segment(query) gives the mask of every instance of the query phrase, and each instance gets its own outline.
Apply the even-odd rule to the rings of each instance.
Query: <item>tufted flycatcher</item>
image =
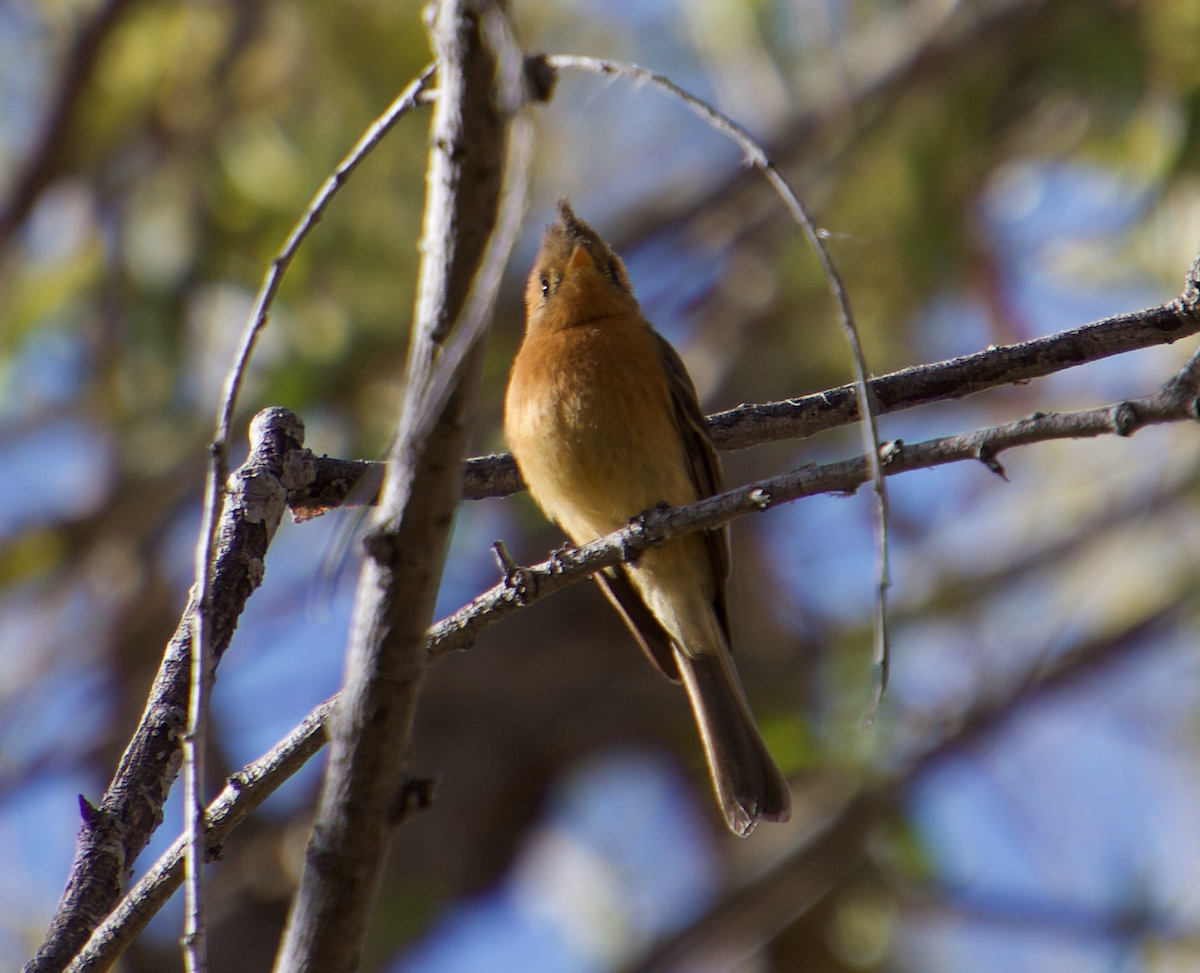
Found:
[[[644,319],[621,260],[586,223],[576,217],[566,199],[559,201],[559,219],[547,228],[525,290],[527,321],[524,339],[512,368],[505,405],[505,435],[529,490],[541,509],[579,546],[614,531],[657,504],[683,505],[723,491],[720,462],[692,383],[678,354]],[[731,831],[748,836],[760,819],[786,821],[790,815],[790,791],[758,732],[731,656],[725,585],[730,563],[728,528],[689,534],[642,553],[636,562],[597,572],[595,578],[652,662],[672,681],[683,683],[696,720],[716,792]]]

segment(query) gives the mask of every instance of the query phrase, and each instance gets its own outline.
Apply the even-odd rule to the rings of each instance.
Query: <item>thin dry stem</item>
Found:
[[[817,256],[838,310],[840,324],[852,354],[864,449],[877,501],[877,515],[879,560],[875,626],[875,684],[866,723],[872,722],[887,685],[889,666],[886,596],[890,583],[888,545],[888,506],[885,479],[879,456],[880,445],[875,403],[868,382],[868,371],[847,290],[814,220],[801,199],[758,142],[745,128],[706,102],[683,89],[664,76],[632,64],[576,55],[548,55],[544,60],[556,69],[575,69],[608,76],[617,75],[656,87],[682,101],[688,108],[738,145],[748,163],[762,171],[804,233]]]
[[[426,638],[430,658],[468,647],[482,630],[519,608],[529,605],[589,576],[597,570],[630,558],[667,538],[718,525],[738,516],[762,512],[776,505],[818,493],[846,493],[870,479],[862,457],[850,460],[805,468],[721,494],[695,504],[653,512],[623,530],[572,552],[559,552],[540,564],[522,568],[514,562],[501,541],[494,545],[504,580],[431,628]],[[1127,436],[1146,425],[1195,419],[1200,359],[1200,353],[1155,395],[1081,412],[1034,415],[1016,422],[916,444],[893,443],[887,451],[886,475],[963,461],[978,461],[985,446],[992,458],[1004,450],[1051,440],[1112,435]],[[158,882],[178,882],[178,875],[162,875],[158,865],[95,935],[87,955],[114,938],[129,941],[128,923],[148,921],[147,908],[155,911],[167,900]],[[309,740],[311,734],[321,732],[332,705],[332,700],[315,709],[289,738]],[[254,798],[258,785],[245,785],[237,800]],[[178,868],[179,842],[169,851],[171,869]],[[108,966],[73,965],[72,973],[100,970]],[[1038,686],[1046,685],[1052,670],[1038,672]],[[210,844],[213,840],[214,811],[209,809]],[[286,739],[271,754],[280,755],[289,745]],[[912,763],[903,772],[911,775],[918,763]],[[301,761],[290,766],[289,775],[299,768]],[[276,760],[269,754],[259,764]],[[229,791],[212,806],[221,805]]]
[[[241,389],[258,337],[268,321],[269,310],[295,253],[347,177],[399,118],[420,103],[434,70],[432,64],[396,98],[385,113],[376,120],[316,194],[268,270],[223,386],[210,452],[202,525],[195,552],[196,611],[192,621],[192,649],[188,731],[184,741],[184,769],[187,864],[185,926],[182,945],[187,973],[207,973],[207,954],[204,915],[203,877],[206,849],[203,824],[204,808],[204,758],[208,717],[208,699],[212,670],[208,634],[211,611],[211,567],[218,514],[224,499],[224,487],[228,472],[229,431]]]

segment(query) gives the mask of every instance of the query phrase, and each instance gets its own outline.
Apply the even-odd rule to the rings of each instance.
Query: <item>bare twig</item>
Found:
[[[875,628],[875,689],[865,723],[872,722],[887,685],[889,665],[886,595],[890,586],[888,546],[888,510],[886,486],[879,455],[880,446],[875,403],[867,380],[869,372],[846,288],[813,218],[807,208],[759,143],[739,124],[712,106],[681,88],[664,76],[632,64],[572,55],[549,55],[544,60],[556,69],[572,68],[608,76],[617,75],[653,86],[677,98],[712,127],[735,142],[744,154],[746,162],[762,171],[804,233],[817,256],[838,310],[840,324],[850,349],[854,365],[857,402],[862,425],[863,446],[877,501],[878,550],[879,560]]]
[[[224,384],[210,453],[202,522],[195,555],[195,611],[192,621],[191,683],[188,729],[184,739],[185,818],[188,840],[185,927],[182,942],[187,973],[205,973],[207,967],[203,899],[203,870],[205,862],[204,813],[204,756],[208,715],[208,695],[212,677],[208,632],[211,609],[211,564],[217,520],[228,470],[228,442],[233,413],[257,339],[267,322],[269,311],[283,277],[299,247],[345,180],[401,116],[420,104],[434,70],[432,64],[395,99],[386,112],[375,121],[321,187],[268,269]]]
[[[798,164],[816,146],[828,146],[830,130],[842,132],[858,108],[869,108],[860,117],[871,118],[870,102],[896,97],[914,83],[937,85],[946,71],[987,49],[1014,43],[1014,36],[1047,6],[1046,0],[976,0],[969,4],[926,3],[918,1],[881,9],[862,25],[850,26],[829,51],[807,53],[793,87],[799,92],[781,129],[771,134],[770,155],[784,169]],[[679,225],[715,211],[746,229],[748,220],[757,220],[759,208],[750,204],[745,191],[752,177],[743,169],[709,185],[695,187],[697,195],[660,211],[649,210],[613,242],[620,248],[647,237],[668,225]],[[844,83],[829,83],[836,71]]]
[[[327,741],[324,724],[335,700],[329,700],[317,707],[286,737],[269,752],[231,777],[227,786],[208,807],[205,818],[205,842],[210,860],[218,856],[222,844],[230,832],[321,749]],[[102,973],[110,968],[184,881],[186,836],[181,836],[129,891],[121,902],[95,930],[87,944],[67,969],[67,973]]]
[[[45,942],[25,968],[25,973],[57,973],[66,967],[91,934],[97,922],[117,904],[133,864],[162,819],[162,807],[179,770],[179,752],[187,724],[190,685],[191,623],[195,607],[194,596],[168,645],[141,719],[99,806],[81,799],[84,823],[68,883]],[[210,645],[214,661],[219,660],[230,640],[248,596],[261,584],[266,549],[285,511],[289,491],[305,488],[314,476],[311,454],[302,448],[303,424],[288,410],[272,409],[260,413],[251,425],[251,452],[245,464],[232,476],[218,532],[219,542],[213,561]]]
[[[508,120],[501,106],[515,99],[492,97],[498,59],[483,38],[479,15],[470,3],[444,0],[436,6],[431,34],[438,61],[439,94],[433,120],[417,304],[406,374],[406,400],[359,582],[348,648],[343,690],[330,721],[330,754],[305,867],[276,964],[278,972],[350,973],[356,969],[377,882],[377,875],[398,810],[415,702],[427,658],[424,635],[434,608],[453,512],[460,498],[459,465],[466,449],[466,427],[474,407],[481,375],[483,342],[475,339],[462,349],[464,361],[438,360],[463,324],[472,288],[481,287],[479,273],[499,218]],[[450,393],[432,418],[413,410],[438,406],[440,396],[430,394],[442,368],[455,377]],[[479,293],[489,303],[485,281]]]
[[[432,627],[425,638],[429,658],[469,646],[483,629],[521,607],[538,601],[602,568],[636,556],[641,551],[672,536],[717,525],[735,516],[762,511],[776,504],[816,493],[851,492],[868,479],[862,457],[847,461],[806,468],[683,507],[649,512],[642,521],[576,551],[556,553],[550,560],[530,567],[517,566],[501,542],[493,546],[504,577],[501,583]],[[1066,414],[1038,414],[1018,422],[913,445],[892,444],[886,467],[887,475],[956,461],[979,460],[981,449],[992,458],[1005,449],[1053,439],[1099,436],[1106,434],[1129,435],[1144,425],[1195,418],[1200,353],[1155,396],[1098,409]],[[1043,690],[1069,680],[1083,665],[1107,658],[1103,645],[1066,654],[1037,673],[1035,684]],[[1000,718],[1013,692],[1008,691],[975,703],[971,715],[955,722],[954,735],[960,744]],[[303,449],[288,464],[308,471],[291,493],[304,493],[303,480],[312,480],[314,462]],[[936,758],[936,751],[921,751],[901,772],[911,777],[922,764]],[[108,942],[128,920],[123,918],[106,925],[99,939]],[[318,729],[329,709],[325,703],[305,721]],[[1173,604],[1144,624],[1154,626],[1179,606]],[[854,858],[841,855],[835,859],[848,867]],[[133,915],[124,905],[122,916]]]
[[[184,930],[181,942],[186,973],[207,973],[207,942],[204,912],[203,871],[206,860],[206,847],[203,828],[205,755],[207,735],[208,703],[212,668],[210,664],[209,625],[212,610],[211,559],[217,520],[216,510],[223,498],[225,450],[215,442],[211,446],[205,493],[203,521],[195,552],[196,578],[192,599],[195,606],[191,619],[190,677],[187,730],[183,738],[185,839],[186,843],[186,897]]]
[[[432,99],[428,88],[435,72],[432,63],[397,96],[385,112],[370,125],[353,148],[322,185],[289,235],[282,249],[273,259],[258,293],[249,319],[242,334],[234,361],[225,380],[217,423],[216,441],[226,442],[237,400],[238,393],[257,339],[266,323],[270,309],[283,278],[300,245],[319,221],[329,203],[351,174],[400,118],[416,107]]]

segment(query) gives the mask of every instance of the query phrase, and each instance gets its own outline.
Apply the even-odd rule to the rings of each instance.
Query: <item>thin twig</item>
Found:
[[[477,338],[464,347],[462,363],[438,357],[461,327],[481,268],[496,233],[504,182],[511,103],[524,101],[495,95],[500,58],[481,34],[479,5],[465,0],[440,0],[429,28],[437,59],[439,94],[432,124],[417,299],[405,377],[405,409],[401,416],[360,576],[347,648],[343,689],[330,723],[331,747],[304,870],[275,964],[278,973],[319,970],[323,973],[350,973],[358,967],[380,867],[392,831],[404,809],[404,758],[410,745],[413,716],[426,662],[425,642],[461,485],[458,473],[482,374],[484,343]],[[442,367],[457,378],[432,423],[411,408],[437,405],[438,396],[429,396],[430,381]]]
[[[190,683],[187,730],[183,740],[186,861],[185,923],[181,942],[186,973],[207,973],[207,943],[204,910],[203,875],[206,853],[203,823],[205,757],[210,671],[209,621],[212,611],[211,558],[215,537],[218,504],[223,500],[225,452],[215,441],[211,446],[206,482],[203,521],[195,552],[195,586],[192,597],[196,607],[191,619]]]
[[[205,862],[204,813],[204,760],[208,707],[208,691],[212,676],[208,632],[211,609],[211,564],[218,514],[224,498],[224,484],[228,474],[228,443],[233,414],[257,339],[267,323],[269,312],[283,277],[299,247],[345,180],[402,115],[419,105],[435,70],[431,64],[394,100],[385,113],[372,124],[315,195],[268,270],[223,386],[209,458],[202,525],[195,553],[196,611],[192,620],[192,651],[188,730],[184,740],[185,820],[188,839],[185,926],[182,942],[187,973],[207,973],[203,894],[203,870]]]
[[[427,89],[434,75],[435,66],[431,64],[398,95],[385,112],[370,125],[353,148],[321,186],[293,229],[279,253],[274,257],[258,293],[252,312],[243,332],[234,361],[225,380],[215,439],[222,442],[227,440],[239,390],[257,339],[266,323],[270,309],[283,277],[300,245],[320,219],[329,203],[351,174],[401,117],[431,99]]]
[[[608,565],[633,557],[663,536],[675,536],[810,494],[851,491],[868,477],[861,457],[850,461],[809,468],[690,505],[650,514],[646,522],[570,553],[560,552],[546,562],[526,568],[516,565],[501,541],[493,545],[504,581],[430,629],[427,644],[431,658],[468,646],[482,630],[519,608],[536,602]],[[1109,434],[1128,435],[1142,425],[1194,418],[1196,382],[1176,385],[1174,379],[1156,396],[1085,412],[1034,416],[1025,420],[956,437],[903,446],[887,466],[888,475],[956,461],[977,460],[981,444],[993,444],[997,451],[1042,441]],[[1157,625],[1180,608],[1174,601],[1124,635],[1063,654],[1033,676],[973,702],[968,713],[943,728],[946,734],[934,745],[926,745],[904,760],[894,775],[911,778],[943,752],[951,742],[961,747],[1001,720],[1017,694],[1041,693],[1066,683],[1086,667],[1091,668],[1133,637]],[[108,965],[90,965],[103,956],[109,964],[181,882],[180,841],[176,843],[96,933],[71,973],[108,969]],[[209,809],[209,844],[217,843],[237,821],[217,830],[243,800],[255,800],[258,785],[244,783],[254,767],[280,760],[290,743],[320,732],[333,703],[331,699],[314,710],[297,729],[268,755],[240,774],[236,808],[217,812],[229,795],[228,789]],[[1198,354],[1180,374],[1185,376],[1200,360]],[[290,775],[300,764],[288,762]],[[274,789],[281,780],[261,785]]]
[[[210,858],[215,857],[228,834],[244,820],[327,743],[325,724],[335,697],[315,708],[306,718],[269,752],[229,778],[227,786],[208,807],[205,817],[205,846]],[[88,943],[67,969],[67,973],[101,973],[108,970],[184,881],[186,836],[181,836],[128,892],[121,902],[94,931]]]
[[[522,584],[518,590],[504,580],[437,624],[430,632],[430,656],[469,646],[486,626],[599,570],[635,558],[642,551],[693,530],[714,528],[737,517],[760,512],[779,504],[822,493],[851,494],[871,478],[863,456],[820,466],[810,464],[794,471],[749,484],[686,506],[650,510],[621,530],[574,550],[556,552],[548,561],[520,570]],[[968,460],[982,462],[995,473],[1000,452],[1014,447],[1060,439],[1091,438],[1103,435],[1129,436],[1146,425],[1195,419],[1197,415],[1196,382],[1180,383],[1174,379],[1153,395],[1100,408],[1068,413],[1037,413],[1016,422],[914,444],[891,442],[884,449],[885,476]]]
[[[887,685],[889,665],[886,595],[890,586],[888,544],[888,506],[885,480],[879,456],[880,445],[875,404],[868,381],[869,374],[846,288],[811,214],[762,147],[745,128],[712,106],[681,88],[664,76],[631,64],[574,55],[550,55],[544,60],[556,69],[570,68],[609,76],[617,75],[651,85],[681,100],[687,107],[737,144],[744,154],[746,162],[762,171],[804,233],[817,256],[838,310],[839,321],[852,355],[864,450],[876,497],[879,559],[875,627],[875,684],[865,723],[872,722]]]

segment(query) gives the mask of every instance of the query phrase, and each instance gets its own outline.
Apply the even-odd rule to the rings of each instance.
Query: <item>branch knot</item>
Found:
[[[1114,408],[1112,418],[1113,429],[1120,437],[1127,437],[1131,435],[1138,429],[1139,419],[1136,409],[1131,402],[1122,402]]]

